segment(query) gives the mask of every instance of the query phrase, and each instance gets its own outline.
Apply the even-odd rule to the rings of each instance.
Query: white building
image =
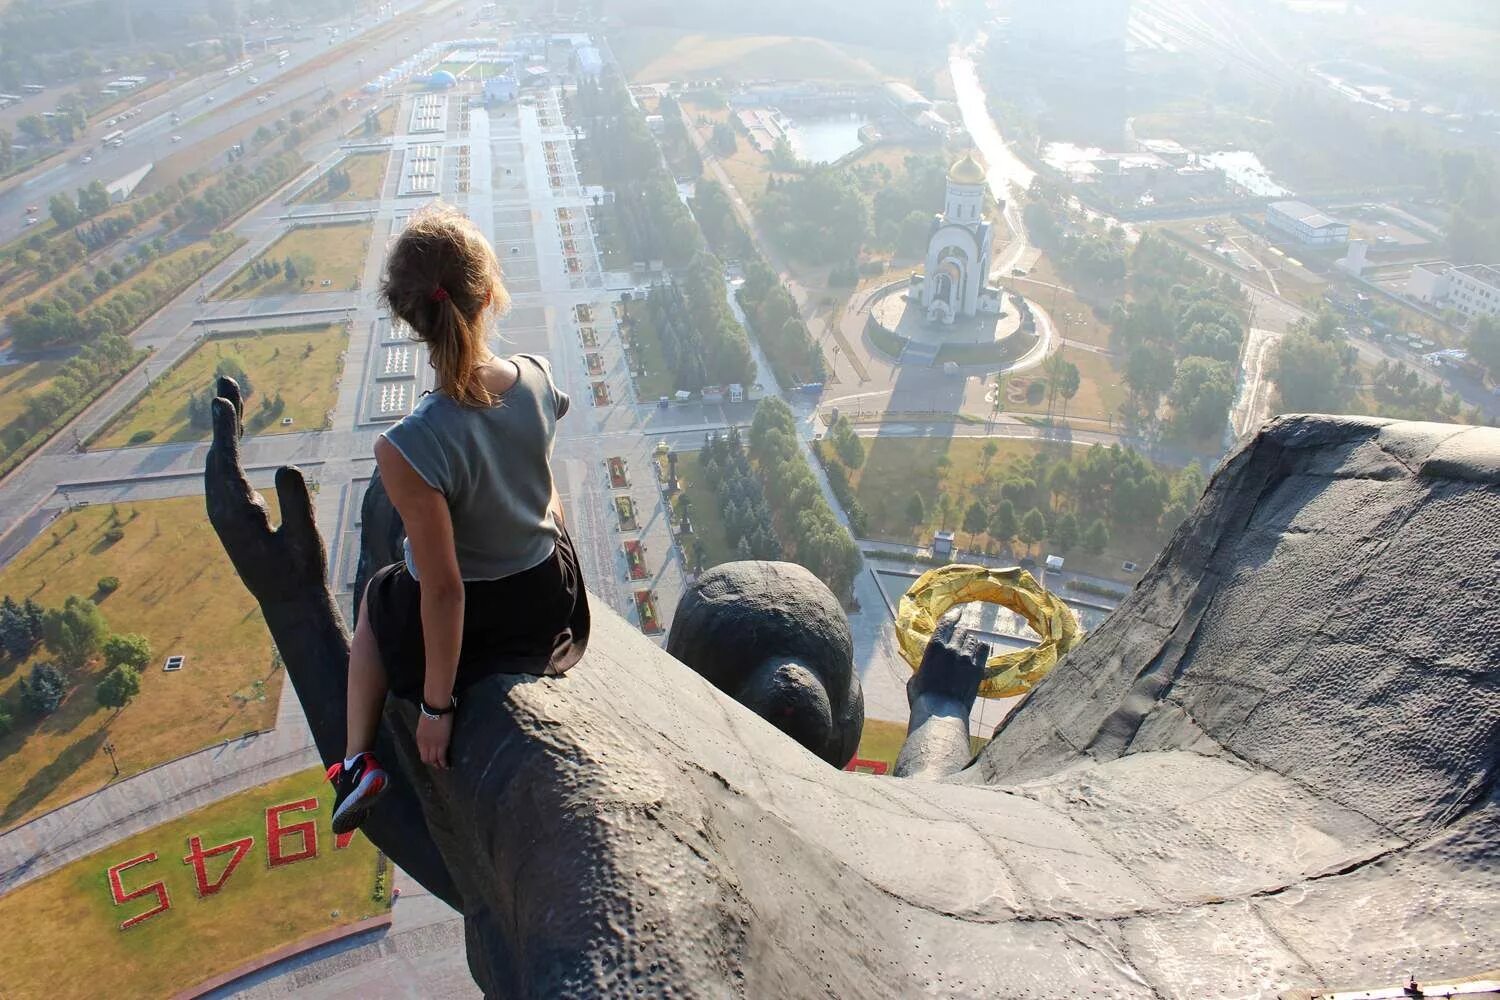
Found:
[[[1266,211],[1266,222],[1269,227],[1289,235],[1305,245],[1317,247],[1341,247],[1348,243],[1350,228],[1348,223],[1339,221],[1305,203],[1294,201],[1282,201],[1268,205]]]
[[[1452,309],[1471,320],[1480,316],[1500,316],[1500,268],[1486,265],[1455,266],[1445,262],[1430,262],[1415,265],[1408,281],[1407,294],[1412,298],[1439,309]]]
[[[953,323],[957,317],[974,317],[981,309],[983,299],[993,302],[993,295],[986,295],[985,282],[990,270],[991,227],[983,215],[986,176],[984,170],[969,154],[952,167],[948,174],[945,212],[934,219],[924,273],[921,299],[924,316],[930,322]]]

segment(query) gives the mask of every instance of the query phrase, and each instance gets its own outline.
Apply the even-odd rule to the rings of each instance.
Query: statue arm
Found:
[[[343,757],[349,639],[327,584],[327,555],[314,521],[313,505],[304,477],[296,467],[281,467],[275,478],[282,524],[273,530],[264,498],[251,487],[241,465],[239,450],[242,405],[238,387],[230,378],[220,378],[213,403],[214,436],[204,469],[207,514],[237,573],[259,605],[325,765]],[[399,768],[390,768],[391,787],[361,829],[391,860],[441,899],[461,910],[463,902],[427,828],[420,803]],[[382,760],[394,762],[398,756],[388,717],[378,736],[375,752]]]
[[[921,666],[907,683],[910,712],[907,736],[893,770],[894,776],[936,779],[953,774],[963,769],[973,757],[969,733],[969,718],[990,652],[989,644],[975,641],[967,631],[958,629],[950,619],[940,625],[925,650]]]

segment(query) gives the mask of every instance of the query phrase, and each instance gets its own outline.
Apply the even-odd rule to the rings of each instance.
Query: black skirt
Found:
[[[465,581],[464,621],[454,689],[456,694],[479,679],[498,673],[545,675],[559,675],[577,663],[585,651],[590,627],[589,607],[574,546],[564,528],[552,555],[535,567],[499,580]],[[421,618],[420,585],[402,561],[382,568],[373,575],[366,592],[366,610],[391,693],[417,703],[422,697],[425,671],[425,650]]]

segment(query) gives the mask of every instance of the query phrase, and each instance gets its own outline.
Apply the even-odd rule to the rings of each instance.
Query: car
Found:
[[[80,162],[84,164],[90,164],[93,160],[92,155],[88,154],[84,154],[81,158]]]
[[[249,83],[253,85],[260,82],[258,77],[254,76],[247,77]]]
[[[38,206],[33,205],[31,206],[27,206],[25,210],[26,214],[31,215],[37,214],[39,210]]]
[[[39,218],[32,216],[34,217],[28,217],[25,221],[25,226],[36,226],[39,222]]]
[[[116,125],[119,119],[116,118],[109,118],[105,123],[105,127],[112,127]]]
[[[172,135],[170,139],[171,143],[179,143],[182,139],[182,135]]]
[[[212,103],[215,99],[214,95],[211,94],[206,96],[205,103]]]

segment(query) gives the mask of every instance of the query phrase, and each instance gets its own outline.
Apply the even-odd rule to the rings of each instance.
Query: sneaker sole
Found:
[[[334,814],[332,818],[332,829],[335,834],[341,835],[357,829],[371,808],[382,794],[386,786],[386,774],[382,771],[376,770],[365,776],[353,792],[344,802]]]

